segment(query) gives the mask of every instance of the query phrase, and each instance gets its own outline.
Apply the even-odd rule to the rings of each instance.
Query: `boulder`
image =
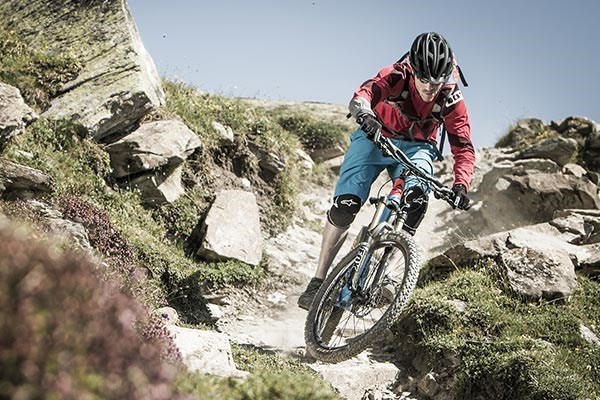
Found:
[[[37,118],[37,114],[28,106],[25,103],[18,89],[6,84],[0,82],[0,150],[4,148],[9,139],[21,133],[26,125],[30,123]]]
[[[49,194],[54,191],[54,185],[51,177],[36,169],[21,165],[5,159],[0,158],[0,196],[9,199],[28,199]]]
[[[573,208],[600,209],[600,199],[597,194],[598,190],[597,186],[587,179],[582,179],[571,175],[555,174],[529,174],[524,176],[511,176],[506,179],[511,183],[503,195],[515,200],[518,205],[528,209],[535,220],[550,220],[556,210]]]
[[[42,115],[46,117],[70,119],[88,128],[94,138],[101,140],[114,133],[120,133],[129,128],[149,112],[164,103],[165,95],[154,63],[144,47],[133,19],[128,9],[126,0],[84,1],[59,0],[55,1],[31,0],[27,2],[15,1],[3,2],[0,9],[4,24],[34,46],[38,45],[41,37],[50,51],[72,55],[82,67],[77,77],[66,83],[58,91],[59,95],[51,101],[50,107]]]
[[[182,182],[182,166],[179,166],[174,169],[158,170],[152,172],[148,174],[140,175],[132,179],[128,184],[133,188],[139,191],[141,195],[143,204],[149,207],[156,207],[168,203],[173,203],[186,192]]]
[[[536,298],[557,299],[568,298],[573,292],[576,286],[575,268],[587,275],[595,275],[598,270],[598,256],[600,247],[598,243],[591,244],[582,242],[581,237],[586,234],[586,224],[600,223],[600,216],[587,215],[587,210],[571,210],[549,222],[515,229],[486,236],[454,246],[430,261],[423,271],[423,277],[434,278],[456,268],[475,266],[482,260],[491,259],[502,276],[506,278],[506,288],[527,298]]]
[[[303,150],[299,148],[296,151],[296,155],[298,158],[300,167],[302,170],[309,171],[313,169],[315,165],[315,164],[311,157]]]
[[[198,254],[210,260],[221,260],[234,259],[257,267],[262,259],[263,241],[259,217],[259,210],[254,193],[238,190],[228,190],[218,193],[207,215],[202,227],[203,239]]]
[[[509,249],[500,253],[499,257],[503,271],[507,279],[507,284],[512,291],[527,298],[533,299],[542,298],[550,300],[567,299],[574,291],[577,284],[574,265],[566,252],[556,251],[548,252],[529,247],[523,247],[514,249]]]
[[[224,377],[248,377],[248,372],[238,370],[233,359],[231,346],[228,337],[222,333],[181,327],[174,325],[166,325],[169,331],[173,337],[175,345],[177,346],[182,356],[184,363],[190,372],[197,372]]]
[[[563,166],[563,173],[566,175],[572,175],[578,178],[581,178],[587,175],[587,171],[582,167],[578,164],[568,163]]]
[[[586,276],[591,277],[597,279],[600,277],[600,245],[592,245],[590,250],[591,256],[579,263],[578,268],[578,272]]]
[[[547,139],[535,144],[520,152],[517,158],[524,159],[535,158],[550,159],[562,167],[574,159],[579,149],[577,141],[571,138],[557,137]]]
[[[522,148],[536,142],[543,134],[548,129],[544,121],[536,118],[525,118],[527,119],[522,119],[517,122],[516,126],[509,130],[510,131],[497,142],[496,147],[505,147]]]
[[[543,171],[554,171],[558,166],[550,160],[544,163],[537,159],[514,162],[506,160],[498,164],[485,174],[473,197],[480,202],[479,208],[465,216],[478,233],[484,231],[489,233],[496,232],[534,223],[550,221],[557,210],[568,209],[600,209],[600,203],[597,186],[585,176],[581,177]]]
[[[109,154],[114,177],[120,178],[130,175],[136,175],[140,173],[160,168],[168,167],[172,168],[180,164],[201,145],[199,137],[183,123],[175,120],[163,120],[141,125],[137,130],[105,148]]]
[[[600,132],[600,126],[596,123],[588,118],[580,116],[570,116],[559,122],[551,122],[550,126],[559,133],[564,136],[579,139],[584,138],[594,132]]]
[[[336,364],[315,363],[308,364],[309,367],[316,371],[338,391],[343,398],[350,399],[362,399],[368,387],[384,388],[392,385],[395,381],[400,370],[392,362],[383,362],[371,363],[365,354]]]
[[[514,174],[519,175],[526,173],[534,173],[538,172],[547,173],[557,173],[561,172],[560,166],[555,162],[549,159],[530,158],[528,159],[516,160],[512,169]]]

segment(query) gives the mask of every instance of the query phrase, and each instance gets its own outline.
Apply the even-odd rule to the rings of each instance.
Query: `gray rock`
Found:
[[[594,132],[600,131],[599,126],[595,122],[588,118],[580,116],[571,116],[566,118],[559,123],[551,123],[555,130],[565,136],[579,138],[585,137]]]
[[[573,160],[578,150],[578,144],[575,139],[560,137],[555,137],[544,140],[520,152],[517,157],[522,159],[535,158],[544,158],[549,159],[555,162],[560,166],[563,166]]]
[[[30,107],[26,105],[18,89],[6,84],[0,82],[0,149],[3,148],[9,139],[21,133],[26,125],[37,119],[37,115]]]
[[[469,219],[469,224],[477,234],[484,232],[492,233],[539,222],[550,221],[556,211],[564,209],[596,209],[600,208],[600,199],[597,193],[598,187],[586,177],[579,178],[573,175],[565,175],[561,173],[549,173],[527,169],[518,169],[513,162],[506,161],[501,165],[497,165],[485,174],[477,190],[473,195],[473,199],[480,201],[480,206],[463,217]]]
[[[310,154],[311,158],[316,162],[321,162],[325,161],[342,156],[345,152],[345,150],[341,145],[337,145],[329,148],[319,149],[313,150]]]
[[[599,150],[600,148],[600,131],[595,131],[589,135],[587,142],[587,147],[590,149],[595,150]]]
[[[423,271],[424,276],[434,277],[457,267],[468,267],[486,259],[492,259],[502,275],[506,277],[507,289],[527,298],[542,298],[550,299],[567,298],[572,294],[576,286],[575,266],[581,269],[581,265],[592,262],[597,250],[592,245],[580,246],[569,243],[580,236],[579,231],[580,227],[574,229],[566,228],[569,224],[557,222],[533,225],[491,235],[457,245],[449,249],[442,255],[433,258]],[[571,226],[577,226],[571,221]]]
[[[93,254],[93,248],[90,243],[88,233],[84,226],[80,223],[60,218],[50,218],[48,221],[51,232],[65,237],[69,244],[74,246],[90,254]]]
[[[569,163],[563,166],[563,173],[567,175],[572,175],[578,178],[582,178],[582,177],[586,176],[587,172],[584,168],[579,165],[571,163]]]
[[[366,386],[379,387],[385,387],[392,384],[395,380],[399,371],[395,365],[387,362],[369,363],[367,357],[363,355],[335,364],[324,364],[316,363],[307,365],[317,372],[337,390],[343,398],[350,399],[361,399],[365,393]]]
[[[417,386],[420,392],[429,398],[434,398],[439,391],[441,390],[441,386],[438,382],[437,374],[433,372],[427,374],[419,381]]]
[[[182,196],[185,192],[181,179],[182,175],[182,166],[179,166],[172,170],[159,170],[133,178],[129,184],[132,188],[140,191],[142,201],[146,206],[153,207],[159,206],[163,204],[175,202],[178,198]]]
[[[175,120],[164,120],[141,125],[137,130],[105,148],[110,155],[111,165],[113,169],[113,175],[118,178],[137,174],[159,168],[168,167],[174,167],[180,164],[201,145],[199,137],[183,123]]]
[[[163,104],[165,96],[155,65],[144,47],[125,0],[97,1],[80,1],[60,0],[54,1],[33,0],[26,2],[15,1],[2,3],[0,10],[4,23],[33,46],[37,45],[38,37],[43,37],[50,51],[72,55],[82,66],[78,76],[57,90],[60,94],[52,100],[50,108],[43,113],[44,117],[67,118],[77,122],[88,128],[93,137],[100,140],[114,133],[121,133],[149,112]]]
[[[309,171],[313,169],[315,165],[314,161],[312,159],[305,151],[301,149],[297,149],[296,152],[297,157],[298,155],[299,163],[300,167],[304,170]]]
[[[173,325],[167,325],[168,329],[172,336],[177,347],[182,355],[183,360],[189,371],[202,373],[224,377],[248,377],[248,372],[238,370],[233,359],[231,347],[229,340],[225,334],[212,331],[205,331],[181,327]]]
[[[530,159],[520,160],[516,160],[512,169],[513,173],[517,173],[521,171],[534,172],[553,173],[557,173],[561,172],[559,165],[553,161],[549,159],[544,159],[532,158]]]
[[[234,138],[234,133],[231,127],[227,126],[225,126],[217,121],[213,121],[212,124],[213,127],[221,137],[221,144],[227,145],[229,144],[233,144],[234,142],[235,136]]]
[[[500,261],[507,279],[508,285],[513,292],[530,299],[544,298],[550,300],[564,300],[572,295],[577,285],[574,266],[567,253],[558,251],[551,252],[538,250],[530,247],[515,248],[500,252]]]
[[[201,256],[211,260],[220,260],[235,259],[256,266],[260,263],[262,257],[263,243],[262,233],[260,227],[259,210],[254,193],[238,190],[228,190],[218,194],[207,215],[202,230],[204,234],[202,242],[198,252]]]
[[[210,316],[213,321],[217,321],[223,318],[225,314],[221,306],[216,304],[211,303],[207,303],[206,306],[209,312]]]
[[[0,196],[10,199],[28,199],[49,194],[54,191],[54,185],[51,177],[38,170],[12,162],[8,160],[0,158]]]
[[[586,258],[580,261],[578,267],[578,272],[586,276],[597,279],[600,275],[600,244],[595,244],[593,245],[585,246],[589,251],[589,257]]]
[[[257,157],[261,171],[265,174],[267,178],[272,178],[285,169],[287,162],[282,156],[274,152],[266,151],[268,150],[260,148],[255,144],[249,142],[249,147],[253,154]]]
[[[594,209],[600,209],[600,199],[597,193],[597,186],[587,179],[581,179],[571,175],[553,174],[531,174],[524,176],[513,176],[506,178],[512,183],[503,196],[513,200],[519,208],[529,210],[534,221],[549,220],[556,210],[573,208]]]
[[[179,316],[177,312],[174,308],[170,307],[162,307],[154,310],[154,315],[159,316],[165,325],[173,325],[179,323]]]
[[[600,346],[600,340],[596,334],[590,329],[584,325],[582,323],[580,326],[580,333],[582,338],[588,342],[595,345]]]

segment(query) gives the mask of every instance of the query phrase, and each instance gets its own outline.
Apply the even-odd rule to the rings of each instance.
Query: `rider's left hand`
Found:
[[[453,186],[452,191],[454,192],[455,198],[453,206],[454,208],[458,208],[462,210],[468,210],[470,207],[470,200],[467,195],[467,191],[465,186],[461,184],[456,184],[458,185]]]

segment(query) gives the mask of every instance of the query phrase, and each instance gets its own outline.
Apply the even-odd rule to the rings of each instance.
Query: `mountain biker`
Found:
[[[452,189],[455,194],[457,207],[463,209],[468,208],[470,200],[467,195],[474,168],[475,154],[471,139],[469,118],[466,105],[457,83],[461,75],[448,42],[439,33],[429,32],[416,37],[408,54],[395,63],[380,70],[376,76],[363,83],[354,93],[349,106],[350,113],[361,125],[351,136],[351,143],[345,155],[333,198],[333,204],[328,212],[323,234],[320,255],[315,275],[298,299],[298,306],[308,310],[313,299],[324,279],[329,268],[347,235],[347,231],[361,207],[368,198],[371,186],[385,167],[393,180],[398,179],[403,167],[390,158],[384,157],[371,139],[379,132],[388,137],[406,154],[411,161],[428,174],[433,174],[433,161],[439,153],[436,146],[438,129],[443,123],[447,131],[454,162],[454,183]],[[413,195],[422,198],[422,207],[408,214],[404,227],[413,236],[426,211],[429,188],[422,185],[415,179],[407,179],[405,189],[406,193],[410,187]]]

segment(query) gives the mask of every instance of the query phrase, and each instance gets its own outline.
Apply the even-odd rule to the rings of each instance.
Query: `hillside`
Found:
[[[532,399],[599,399],[600,381],[600,210],[600,126],[581,116],[546,122],[534,118],[517,121],[493,149],[479,149],[471,212],[461,214],[434,200],[416,239],[426,259],[416,291],[405,313],[384,338],[365,354],[334,367],[306,358],[301,337],[305,315],[294,302],[311,274],[318,254],[321,228],[337,169],[354,123],[345,118],[346,106],[230,98],[206,93],[183,82],[161,79],[142,43],[125,0],[52,2],[11,0],[0,4],[0,252],[0,345],[0,398],[261,399],[265,398]],[[451,158],[437,164],[439,179],[451,183]],[[372,210],[365,206],[353,228],[352,237]]]

